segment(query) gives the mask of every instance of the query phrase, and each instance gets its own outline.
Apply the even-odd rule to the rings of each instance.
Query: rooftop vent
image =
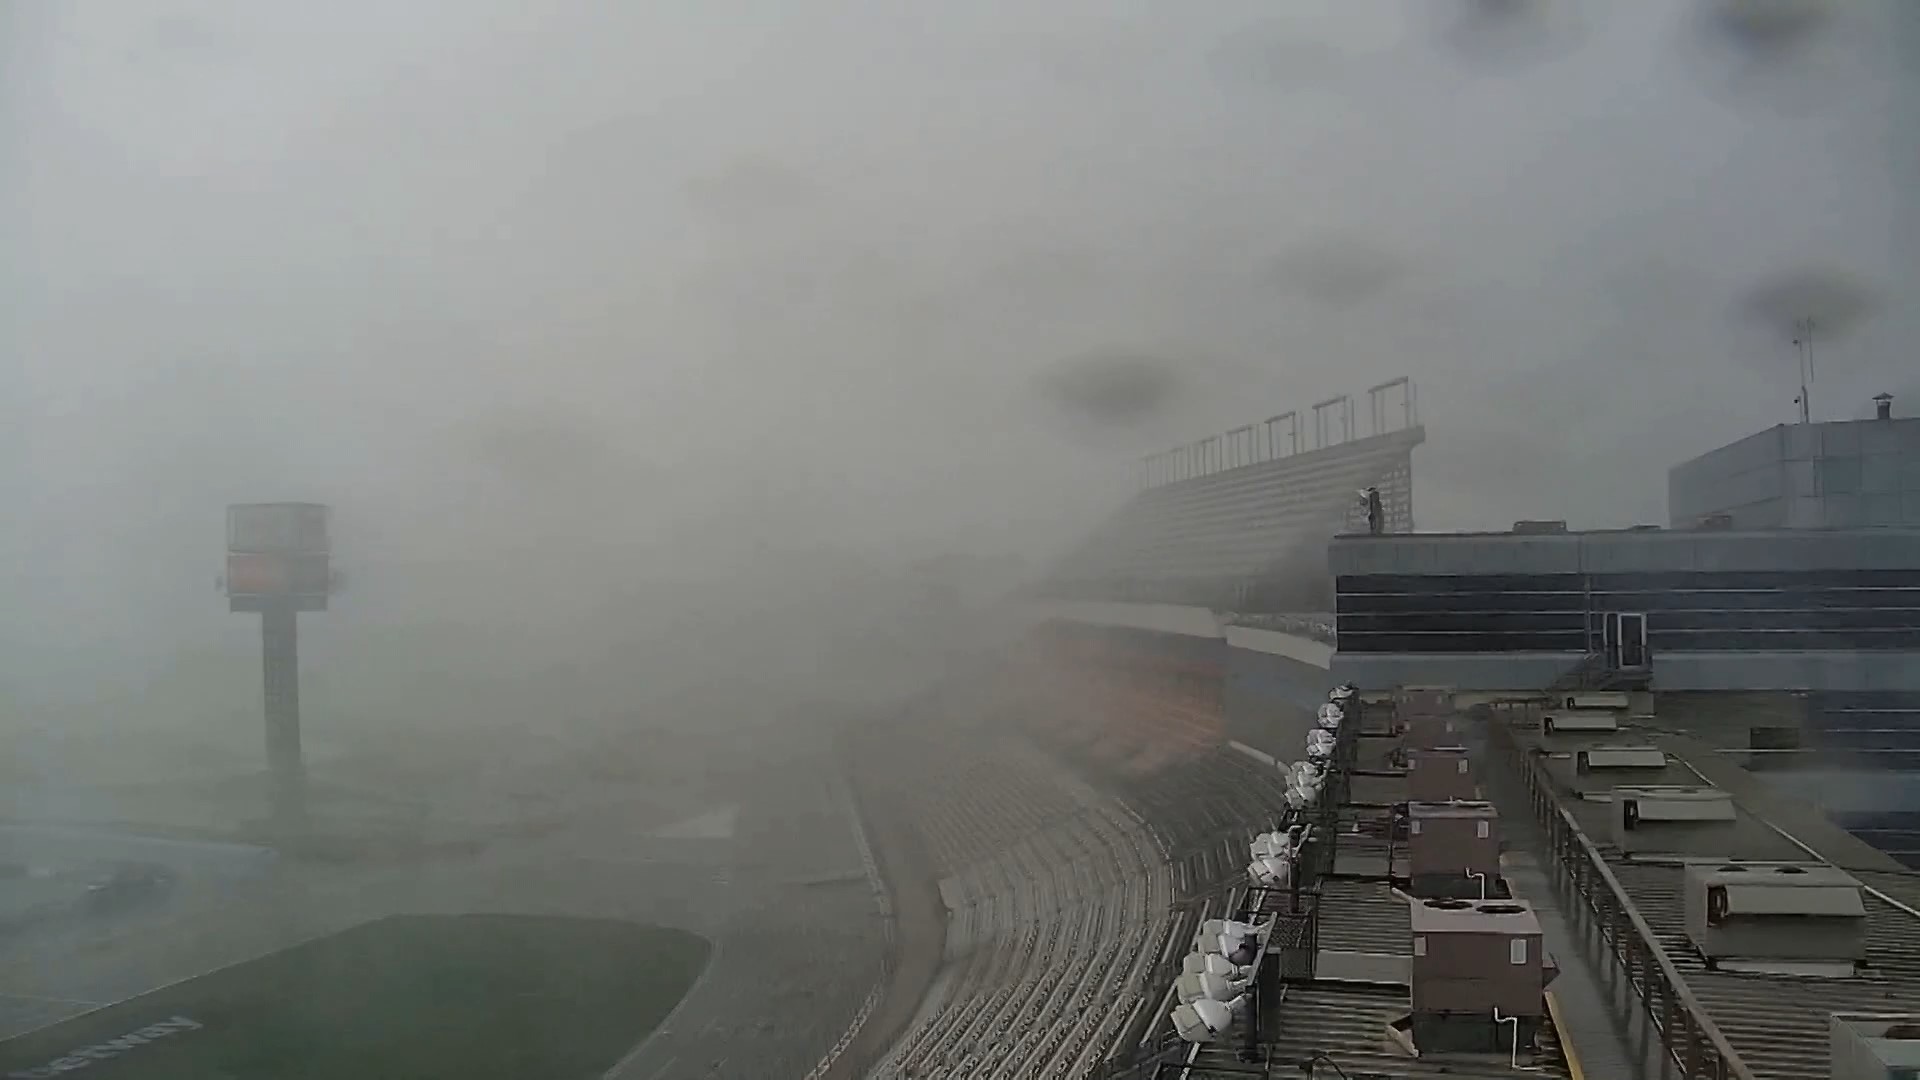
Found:
[[[1725,960],[1809,962],[1858,962],[1865,957],[1865,909],[1858,880],[1838,869],[1821,863],[1760,863],[1692,864],[1685,871],[1686,924],[1688,936],[1710,966]]]
[[[1625,711],[1631,708],[1631,699],[1628,693],[1623,691],[1598,691],[1591,690],[1570,692],[1563,696],[1562,703],[1567,710],[1604,710]]]
[[[1412,998],[1415,1012],[1487,1013],[1496,1008],[1504,1015],[1539,1016],[1542,1009],[1542,993],[1546,980],[1540,923],[1529,905],[1515,901],[1476,902],[1454,899],[1431,899],[1411,905],[1412,959]]]
[[[1579,750],[1576,757],[1577,772],[1584,774],[1596,771],[1619,769],[1660,769],[1666,766],[1666,756],[1662,750],[1654,746],[1619,744]]]
[[[1567,709],[1544,714],[1542,720],[1543,729],[1546,734],[1601,733],[1611,733],[1617,731],[1619,726],[1617,713],[1607,710]]]
[[[1891,420],[1892,395],[1885,393],[1881,393],[1872,398],[1875,404],[1876,418],[1880,420]]]
[[[1613,842],[1624,855],[1670,855],[1726,853],[1737,812],[1729,793],[1712,787],[1698,786],[1616,786],[1611,793]]]
[[[1829,1016],[1831,1074],[1834,1080],[1909,1080],[1920,1073],[1920,1014],[1887,1014],[1835,1013]]]

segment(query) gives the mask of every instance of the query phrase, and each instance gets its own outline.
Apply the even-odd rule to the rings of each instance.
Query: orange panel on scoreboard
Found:
[[[290,591],[290,571],[287,559],[280,555],[232,553],[228,555],[227,576],[228,593],[241,595],[285,593]]]

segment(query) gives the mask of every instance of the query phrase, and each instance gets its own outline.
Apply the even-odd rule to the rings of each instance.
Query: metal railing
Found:
[[[1140,458],[1136,464],[1135,486],[1143,490],[1346,443],[1362,437],[1357,430],[1354,402],[1349,395],[1339,395],[1312,405],[1313,445],[1303,446],[1299,412],[1291,411]],[[1418,423],[1416,390],[1410,378],[1399,377],[1368,388],[1370,437],[1412,428]],[[1397,390],[1399,409],[1393,407]]]
[[[1645,1008],[1649,1024],[1657,1032],[1662,1050],[1673,1060],[1685,1080],[1756,1080],[1658,943],[1657,938],[1599,852],[1559,801],[1545,768],[1519,745],[1505,723],[1489,725],[1512,766],[1523,778],[1535,818],[1547,834],[1557,884],[1581,897],[1599,929],[1608,956],[1620,969]]]

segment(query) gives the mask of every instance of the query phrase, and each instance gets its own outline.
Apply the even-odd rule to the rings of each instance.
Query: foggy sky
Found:
[[[1814,404],[1824,418],[1859,416],[1882,388],[1918,408],[1916,9],[1904,0],[1838,1],[1790,43],[1755,43],[1670,4],[1513,4],[1519,23],[1439,0],[1142,2],[525,4],[493,0],[310,4],[157,0],[0,1],[0,396],[6,398],[10,681],[164,667],[183,641],[243,646],[253,631],[214,595],[224,503],[285,497],[332,502],[354,589],[327,619],[406,624],[424,603],[459,611],[577,611],[596,587],[642,595],[647,581],[773,580],[834,554],[894,566],[946,551],[1047,555],[1116,503],[1135,456],[1403,374],[1417,379],[1430,443],[1416,455],[1416,511],[1424,528],[1498,526],[1521,516],[1602,525],[1664,520],[1666,466],[1795,413],[1792,347],[1738,306],[1770,274],[1832,268],[1873,290],[1878,313],[1823,350]],[[1168,375],[1145,412],[1100,420],[1047,392],[1056,364],[1103,354],[1153,359]]]

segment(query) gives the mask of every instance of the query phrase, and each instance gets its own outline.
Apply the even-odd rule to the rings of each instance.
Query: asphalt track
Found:
[[[726,804],[737,805],[741,832],[733,838],[663,836],[658,817],[624,812],[608,797],[546,835],[497,838],[477,852],[415,862],[340,864],[259,858],[258,849],[197,844],[179,864],[177,886],[164,900],[99,917],[78,917],[0,937],[0,1038],[386,915],[487,912],[611,919],[686,929],[716,943],[711,968],[669,1023],[631,1054],[619,1077],[731,1076],[800,1077],[837,1041],[883,971],[886,944],[842,805],[792,778],[812,779],[828,757],[817,761],[789,760],[725,780],[724,788],[680,799],[688,818]],[[118,854],[145,841],[114,833],[98,840]],[[77,859],[84,837],[60,837]],[[173,840],[142,850],[157,854]]]
[[[925,856],[925,846],[909,822],[910,818],[862,790],[858,764],[849,766],[860,812],[885,885],[892,900],[895,922],[893,965],[881,1003],[844,1054],[822,1080],[858,1080],[908,1028],[939,973],[944,951],[947,913],[938,888],[937,875]]]

